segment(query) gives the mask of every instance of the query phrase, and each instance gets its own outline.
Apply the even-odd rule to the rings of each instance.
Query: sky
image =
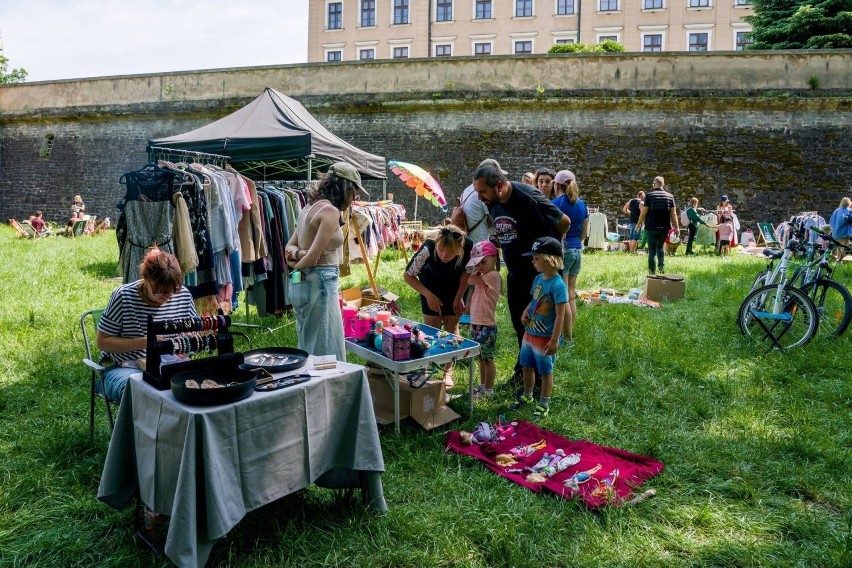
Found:
[[[197,0],[180,2],[147,0],[0,0],[0,39],[9,69],[24,68],[28,73],[27,82],[178,71],[300,63],[307,62],[308,0]]]

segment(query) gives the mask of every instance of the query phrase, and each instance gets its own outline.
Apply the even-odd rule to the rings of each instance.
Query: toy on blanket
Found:
[[[461,431],[459,434],[462,445],[480,444],[485,443],[494,443],[505,440],[508,437],[514,435],[514,429],[517,423],[513,422],[503,426],[502,415],[498,420],[497,424],[493,426],[486,422],[480,422],[472,432]]]
[[[540,441],[532,444],[526,445],[520,445],[515,447],[511,449],[509,453],[514,456],[520,458],[527,457],[531,455],[537,451],[546,447],[546,442],[543,438]]]
[[[563,481],[563,485],[573,491],[579,491],[579,485],[580,485],[589,481],[594,473],[601,469],[601,464],[597,464],[596,466],[588,470],[575,473],[569,478]]]
[[[579,462],[581,458],[580,453],[574,453],[567,456],[562,449],[558,449],[552,454],[545,453],[539,462],[530,467],[526,467],[525,470],[531,473],[526,478],[527,482],[537,483],[541,483],[556,474]]]
[[[619,469],[615,467],[603,481],[596,480],[598,484],[596,488],[592,491],[592,495],[596,497],[611,499],[615,495],[614,488],[615,483],[620,473]]]

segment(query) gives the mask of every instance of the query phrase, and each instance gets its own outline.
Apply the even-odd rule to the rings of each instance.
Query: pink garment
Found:
[[[469,283],[474,285],[474,291],[471,301],[470,308],[471,324],[478,325],[487,325],[491,326],[496,325],[496,308],[497,302],[502,291],[502,281],[499,271],[492,270],[480,276],[471,275]]]
[[[719,239],[724,240],[733,241],[734,232],[734,228],[732,223],[728,222],[719,225],[718,229],[719,233]]]

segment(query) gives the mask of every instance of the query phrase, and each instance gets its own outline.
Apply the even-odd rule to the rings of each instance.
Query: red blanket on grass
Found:
[[[496,443],[475,444],[468,446],[462,445],[459,431],[448,432],[445,441],[445,446],[452,451],[474,457],[485,463],[487,467],[496,473],[535,492],[545,489],[565,498],[578,498],[587,506],[593,509],[608,504],[617,505],[645,481],[660,473],[664,467],[662,463],[649,457],[631,453],[617,448],[601,446],[585,440],[570,440],[525,421],[518,421],[514,435]],[[545,453],[553,454],[558,449],[562,449],[566,455],[580,453],[580,462],[540,483],[526,481],[530,472],[510,473],[506,469],[519,469],[536,464]],[[543,439],[547,445],[524,458],[517,458],[517,464],[506,467],[497,464],[496,459],[497,454],[508,454],[512,448],[536,443]],[[576,492],[563,485],[563,481],[578,472],[590,470],[600,463],[601,467],[586,483],[581,484]],[[612,492],[598,490],[600,484],[616,469],[620,471]]]

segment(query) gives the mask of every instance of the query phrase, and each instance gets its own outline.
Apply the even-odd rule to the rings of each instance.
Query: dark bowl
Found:
[[[171,390],[176,399],[184,404],[198,406],[209,406],[227,404],[248,398],[253,394],[256,383],[256,373],[241,368],[226,368],[222,369],[202,369],[182,372],[173,376],[171,380]],[[200,385],[206,379],[214,380],[221,385],[226,385],[219,388],[198,389],[186,387],[186,382],[193,379]]]
[[[244,363],[239,366],[243,369],[248,369],[261,368],[271,373],[287,372],[301,368],[306,364],[309,355],[306,351],[290,347],[266,347],[243,352]]]

